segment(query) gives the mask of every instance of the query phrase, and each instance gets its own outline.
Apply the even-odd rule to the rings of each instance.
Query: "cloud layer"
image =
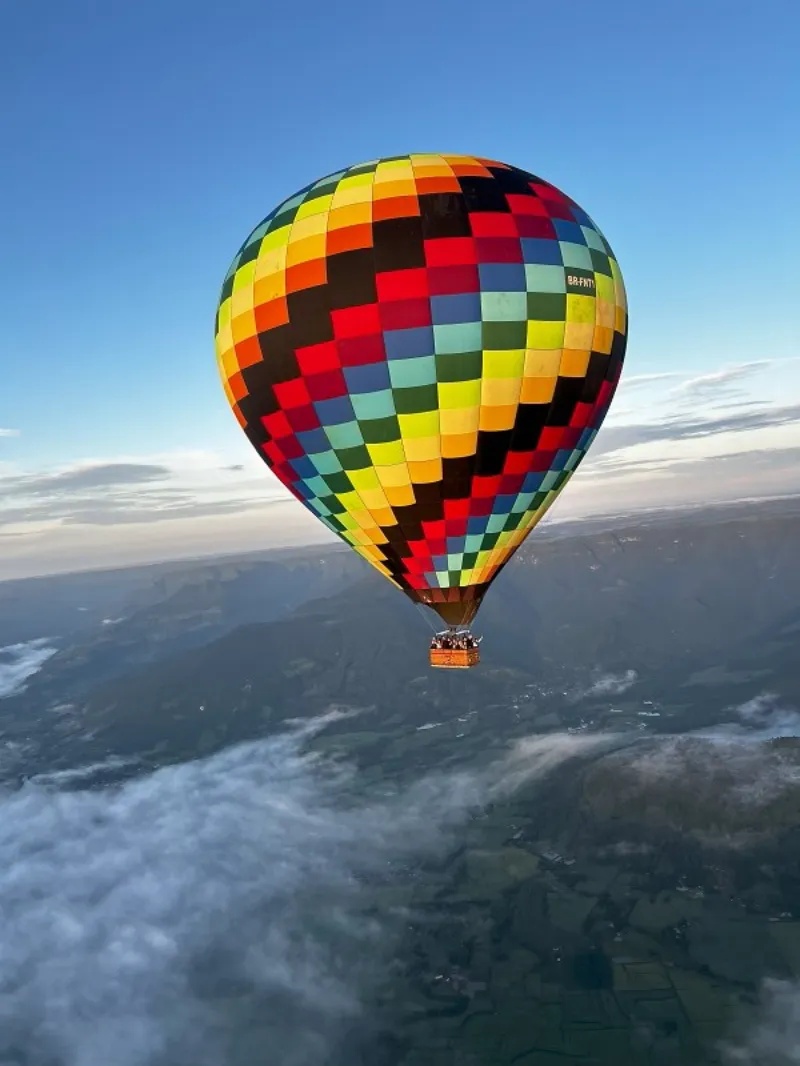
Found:
[[[770,360],[756,360],[732,365],[713,372],[689,378],[681,383],[673,392],[682,395],[713,393],[717,394],[722,390],[728,390],[734,383],[750,377],[771,365]]]
[[[743,1039],[740,1044],[723,1044],[723,1061],[730,1066],[795,1066],[800,1060],[800,985],[796,982],[771,979],[764,982],[762,987],[761,1008],[757,1024]]]
[[[226,467],[227,478],[220,476],[220,470],[212,460],[206,460],[209,467],[195,470],[151,462],[123,462],[89,463],[51,472],[1,477],[2,501],[0,508],[0,530],[22,523],[51,522],[84,525],[110,525],[234,513],[270,498],[267,492],[260,498],[252,492],[242,492],[240,485],[231,484],[231,475],[239,472],[241,467]]]
[[[50,645],[46,637],[42,639],[0,648],[0,700],[22,691],[27,680],[40,669],[44,662],[58,650]]]
[[[663,442],[712,437],[726,433],[737,433],[747,430],[762,429],[794,424],[800,421],[800,404],[762,408],[760,403],[754,411],[748,404],[743,410],[739,404],[730,414],[708,417],[688,416],[668,418],[656,423],[645,423],[620,426],[610,426],[602,430],[590,454],[593,459],[646,443]]]
[[[0,804],[0,909],[5,921],[0,945],[0,1062],[21,1054],[28,1066],[216,1066],[244,1066],[267,1048],[281,1066],[322,1065],[344,1030],[359,1019],[365,991],[385,970],[397,928],[387,907],[379,907],[380,919],[368,915],[371,881],[422,855],[447,849],[450,833],[487,799],[501,796],[604,741],[558,735],[530,740],[483,773],[430,777],[390,798],[365,804],[348,800],[348,772],[305,753],[304,737],[320,723],[275,739],[244,745],[202,761],[158,771],[111,791],[60,791],[30,784]]]

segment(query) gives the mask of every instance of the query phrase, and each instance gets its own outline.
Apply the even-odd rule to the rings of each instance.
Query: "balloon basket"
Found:
[[[431,643],[429,655],[431,667],[450,669],[467,669],[477,665],[480,661],[480,653],[479,642],[468,633],[461,632],[456,634],[438,634]]]

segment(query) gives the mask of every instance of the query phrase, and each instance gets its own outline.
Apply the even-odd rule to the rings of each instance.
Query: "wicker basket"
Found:
[[[465,649],[430,648],[430,665],[433,667],[459,669],[465,669],[477,665],[480,660],[480,652],[478,646]]]

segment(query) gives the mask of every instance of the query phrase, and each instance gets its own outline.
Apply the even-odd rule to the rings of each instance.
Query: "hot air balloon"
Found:
[[[282,202],[251,232],[234,258],[223,283],[216,319],[216,352],[224,389],[239,424],[265,463],[299,501],[414,602],[434,611],[447,627],[431,640],[432,665],[469,666],[478,661],[478,641],[466,630],[495,578],[564,488],[597,435],[615,391],[626,351],[627,309],[623,280],[611,247],[593,221],[573,200],[540,177],[501,162],[464,155],[417,154],[378,159],[329,174]]]

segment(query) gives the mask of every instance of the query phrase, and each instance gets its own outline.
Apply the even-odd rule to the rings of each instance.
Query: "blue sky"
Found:
[[[289,504],[258,510],[258,498],[284,498],[239,431],[221,393],[213,351],[214,304],[229,261],[246,233],[278,200],[326,172],[360,160],[407,151],[454,151],[490,156],[533,170],[568,191],[596,219],[617,252],[628,290],[632,321],[626,373],[608,424],[606,451],[581,469],[569,491],[590,503],[604,466],[650,463],[800,447],[790,406],[800,401],[797,295],[800,82],[795,71],[800,8],[793,0],[645,4],[629,2],[475,4],[413,0],[400,6],[350,1],[287,6],[232,0],[224,4],[160,0],[129,5],[47,0],[6,11],[0,45],[4,159],[0,238],[0,405],[1,577],[98,561],[118,562],[187,551],[228,550],[311,533],[310,519]],[[771,488],[796,491],[795,463],[786,458],[787,479]],[[661,424],[674,427],[661,436],[632,429]],[[627,444],[612,450],[613,435],[628,426]],[[596,489],[594,507],[609,504],[609,489]],[[693,435],[684,428],[699,418],[709,425]],[[628,503],[636,503],[635,477],[628,485]]]

